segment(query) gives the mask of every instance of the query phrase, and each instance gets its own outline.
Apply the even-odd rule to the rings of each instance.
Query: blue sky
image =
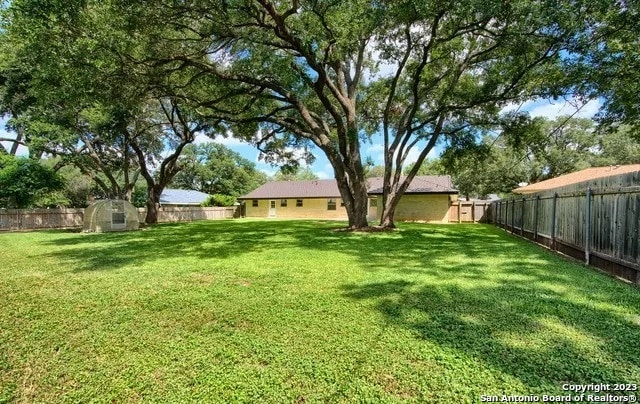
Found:
[[[563,100],[552,101],[548,100],[539,100],[519,105],[510,105],[504,108],[503,112],[515,110],[525,111],[534,117],[546,117],[550,119],[563,115],[573,114],[576,110],[576,101],[572,100],[567,101]],[[226,138],[218,137],[215,141],[225,144],[256,164],[257,168],[271,176],[279,169],[257,159],[260,153],[252,146],[233,138]],[[316,149],[312,151],[317,158],[311,166],[312,171],[321,178],[333,178],[333,170],[330,164],[322,152]],[[362,148],[363,157],[371,157],[376,164],[383,164],[383,154],[382,137],[373,137],[371,144],[364,144]],[[594,116],[600,108],[600,104],[597,100],[586,103],[575,116],[589,118]],[[436,158],[442,151],[442,147],[437,147],[430,153],[429,158]],[[414,149],[406,162],[411,163],[417,159],[418,151]],[[202,135],[196,142],[206,142],[211,140]]]
[[[562,100],[553,101],[545,100],[538,100],[519,105],[510,105],[504,108],[503,112],[515,110],[528,111],[532,117],[541,116],[552,119],[558,116],[573,114],[576,110],[576,103],[573,99],[568,101]],[[259,160],[259,151],[251,145],[240,141],[232,137],[224,138],[220,136],[214,140],[202,135],[196,139],[196,143],[201,143],[214,141],[224,144],[244,157],[255,163],[258,169],[270,175],[274,175],[278,168]],[[317,159],[310,166],[313,172],[321,178],[333,178],[333,170],[330,164],[322,152],[316,149],[312,151]],[[362,148],[363,157],[371,157],[376,164],[383,164],[383,150],[381,137],[374,136],[370,144],[364,144]],[[581,108],[575,117],[593,117],[598,111],[600,107],[600,102],[596,100],[588,103]],[[429,158],[436,158],[442,152],[441,147],[437,147],[430,153]],[[4,122],[1,123],[0,137],[14,137],[11,133],[7,133],[4,129]],[[407,164],[416,160],[418,153],[415,149],[409,156]],[[22,146],[19,151],[21,155],[29,152]],[[9,145],[9,142],[1,142],[5,145]]]

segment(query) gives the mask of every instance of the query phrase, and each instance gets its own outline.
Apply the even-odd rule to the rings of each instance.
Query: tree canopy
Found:
[[[271,178],[275,181],[284,181],[307,180],[316,180],[320,178],[314,173],[310,167],[297,167],[293,169],[281,169]]]
[[[139,21],[161,21],[175,30],[162,45],[154,44],[155,57],[146,62],[163,68],[169,75],[180,71],[209,92],[190,92],[184,95],[201,106],[201,112],[216,122],[223,122],[235,134],[255,141],[266,155],[312,144],[324,153],[332,165],[352,228],[366,225],[366,200],[365,171],[361,154],[361,142],[374,133],[381,132],[384,139],[385,173],[383,225],[392,226],[394,206],[436,142],[463,143],[476,136],[478,127],[495,124],[501,107],[510,102],[541,96],[558,96],[570,90],[578,76],[566,75],[563,66],[568,56],[588,46],[589,31],[606,12],[620,6],[604,1],[591,2],[555,1],[465,2],[454,7],[438,1],[348,2],[320,1],[271,2],[267,0],[182,3],[158,1],[136,2],[127,9]],[[418,152],[417,164],[402,177],[407,156],[414,150]]]
[[[478,147],[459,150],[451,149],[444,151],[441,161],[445,172],[451,174],[455,186],[466,196],[484,197],[490,194],[508,194],[521,183],[534,183],[590,167],[599,166],[640,163],[640,144],[632,137],[630,128],[621,127],[614,132],[599,130],[593,120],[562,117],[551,121],[541,118],[535,118],[516,131],[509,127],[498,134],[487,134]]]
[[[255,143],[267,161],[292,161],[302,152],[311,161],[311,146],[323,153],[332,165],[352,229],[367,226],[366,168],[360,148],[374,136],[382,136],[384,151],[382,226],[393,227],[395,206],[433,147],[441,141],[453,148],[471,148],[485,131],[506,119],[499,114],[505,105],[538,97],[557,97],[574,91],[588,97],[595,94],[585,83],[606,83],[593,70],[623,61],[632,71],[634,47],[624,40],[637,40],[631,18],[636,8],[623,2],[562,0],[470,1],[453,5],[433,0],[404,0],[391,2],[315,0],[276,2],[268,0],[207,0],[192,2],[157,0],[55,2],[44,5],[35,0],[13,0],[4,26],[6,62],[1,63],[3,109],[16,118],[12,123],[31,147],[68,152],[70,158],[91,162],[102,170],[112,164],[123,170],[125,194],[137,172],[147,180],[149,209],[156,203],[159,192],[178,172],[178,156],[198,131],[229,133]],[[174,151],[158,163],[166,145],[172,145]],[[413,167],[405,168],[409,155],[418,155]],[[111,150],[103,158],[96,150]]]
[[[131,62],[144,56],[143,42],[134,37],[123,16],[108,4],[100,2],[56,2],[44,4],[34,0],[15,0],[3,14],[0,80],[2,113],[9,118],[9,127],[18,134],[14,145],[25,144],[33,156],[50,155],[60,157],[60,165],[73,164],[98,185],[106,196],[130,200],[138,178],[142,177],[147,182],[147,223],[155,223],[160,193],[178,171],[177,160],[184,146],[192,142],[197,132],[207,130],[206,126],[196,123],[192,110],[185,100],[178,102],[171,87],[180,85],[179,76],[174,74],[171,82],[164,81],[153,72]]]
[[[43,165],[37,160],[9,155],[0,155],[0,207],[17,209],[55,206],[59,200],[64,199],[54,193],[62,190],[65,184],[62,178],[50,168]]]
[[[211,194],[217,194],[237,197],[248,193],[267,181],[267,175],[256,169],[254,163],[244,158],[238,153],[221,144],[213,143],[206,143],[195,145],[190,145],[186,147],[179,161],[181,168],[180,172],[175,176],[171,184],[174,188],[191,189]]]

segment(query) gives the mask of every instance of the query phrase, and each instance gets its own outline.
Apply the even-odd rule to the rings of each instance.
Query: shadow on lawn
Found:
[[[204,221],[175,224],[162,224],[134,232],[121,232],[94,234],[84,234],[76,238],[58,238],[44,242],[46,246],[60,246],[48,255],[67,261],[74,271],[89,271],[118,269],[125,265],[143,265],[149,262],[185,257],[192,257],[206,259],[223,259],[254,251],[290,246],[287,237],[306,230],[312,230],[312,224],[303,222],[290,222],[285,225],[281,222],[255,222],[233,221],[208,222]]]
[[[208,222],[204,221],[179,224],[162,224],[138,232],[87,234],[69,238],[55,238],[44,243],[46,247],[57,246],[49,255],[68,261],[70,268],[77,271],[117,269],[125,265],[142,265],[149,262],[184,257],[192,257],[206,259],[222,259],[258,251],[273,251],[295,247],[307,251],[338,251],[357,256],[367,270],[372,271],[394,269],[400,273],[433,274],[440,273],[444,267],[441,263],[452,256],[461,256],[465,258],[509,257],[508,250],[517,245],[515,241],[489,233],[481,227],[468,226],[463,232],[453,226],[416,226],[396,232],[382,233],[353,233],[332,231],[341,226],[340,222],[312,221],[253,221],[236,220],[230,221]],[[452,275],[467,277],[479,277],[483,275],[483,266],[475,267],[469,264],[459,265],[450,262],[445,269]]]
[[[355,300],[370,300],[388,323],[411,330],[417,338],[427,340],[480,360],[490,367],[519,378],[532,392],[547,393],[556,392],[563,383],[638,383],[632,377],[638,374],[640,348],[636,342],[640,333],[640,324],[608,309],[596,308],[601,303],[614,304],[619,296],[612,294],[606,299],[588,304],[573,303],[562,295],[531,283],[517,282],[494,286],[463,288],[453,285],[430,286],[400,281],[390,281],[363,285],[349,285],[344,288],[345,295]],[[581,346],[567,336],[576,334],[572,329],[592,336],[599,342],[598,346]],[[640,295],[636,294],[628,300],[640,307]]]
[[[332,231],[342,223],[321,221],[256,221],[234,220],[157,226],[140,232],[84,235],[70,238],[56,238],[44,244],[58,247],[50,255],[69,262],[70,268],[77,271],[118,269],[125,265],[140,265],[161,260],[191,257],[217,260],[253,252],[298,248],[303,255],[337,251],[356,257],[362,269],[371,273],[376,282],[345,285],[339,292],[349,299],[369,302],[389,324],[411,330],[418,340],[427,340],[481,360],[489,366],[516,377],[531,388],[543,387],[551,392],[563,383],[603,383],[638,382],[630,379],[632,374],[637,375],[640,358],[640,291],[583,267],[571,264],[534,245],[518,240],[491,226],[479,225],[403,225],[400,231],[384,233],[353,233]],[[600,342],[597,346],[582,345],[569,338],[583,333]],[[620,307],[635,308],[634,318],[626,318],[616,310]]]

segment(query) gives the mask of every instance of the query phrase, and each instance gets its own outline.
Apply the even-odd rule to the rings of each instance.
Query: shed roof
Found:
[[[171,189],[165,189],[162,193],[160,197],[160,204],[185,205],[199,205],[206,200],[209,196],[209,194],[198,191],[193,190]]]
[[[239,198],[240,199],[250,199],[317,198],[340,198],[340,194],[336,180],[332,179],[318,180],[282,181],[276,181],[268,182],[250,193]],[[406,192],[407,193],[459,193],[453,188],[450,176],[416,176],[413,180]],[[368,192],[371,194],[382,194],[382,189],[383,179],[379,177],[368,179]]]
[[[640,171],[640,164],[634,164],[630,165],[623,165],[599,167],[593,167],[582,170],[547,180],[514,189],[512,193],[523,194],[529,194],[548,191],[557,188],[595,179],[623,174]]]

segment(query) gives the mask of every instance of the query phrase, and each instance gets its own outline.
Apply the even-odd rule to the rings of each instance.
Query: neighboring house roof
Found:
[[[415,176],[405,193],[415,193],[419,194],[424,193],[438,193],[457,194],[458,190],[454,188],[450,176],[446,175],[437,176],[431,175],[429,176]],[[376,177],[369,179],[369,183],[368,192],[371,194],[383,194],[383,177]]]
[[[209,194],[198,191],[193,190],[171,189],[165,189],[162,193],[160,197],[160,204],[171,205],[199,205],[206,200],[209,196]]]
[[[556,188],[579,183],[595,179],[623,174],[640,171],[640,164],[634,164],[630,165],[626,165],[599,167],[593,167],[554,178],[514,189],[512,193],[523,194],[529,194],[548,191]]]
[[[309,198],[340,198],[340,194],[336,180],[332,179],[319,180],[283,181],[276,181],[268,182],[250,193],[237,199],[262,199]],[[459,193],[453,188],[450,176],[416,176],[413,180],[406,192],[407,193]],[[368,179],[368,189],[370,194],[382,194],[382,187],[383,179],[379,177]]]

